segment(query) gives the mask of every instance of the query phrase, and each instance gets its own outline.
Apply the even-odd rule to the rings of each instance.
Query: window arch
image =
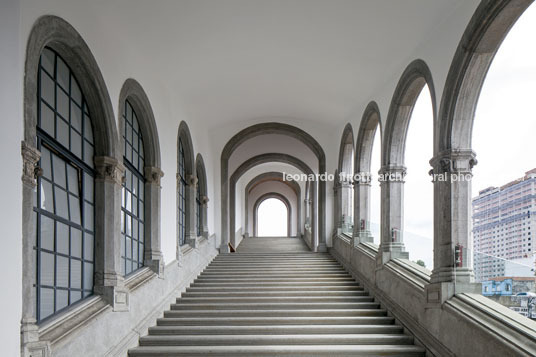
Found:
[[[104,253],[113,248],[114,240],[108,238],[119,234],[120,206],[110,198],[119,193],[122,167],[116,158],[118,136],[112,107],[105,84],[97,64],[88,46],[72,26],[60,18],[53,16],[43,16],[36,21],[31,30],[27,41],[24,83],[24,140],[21,147],[23,162],[23,210],[24,224],[22,229],[23,247],[23,273],[26,278],[22,281],[23,297],[21,326],[23,342],[31,340],[30,331],[36,331],[36,323],[52,317],[63,308],[71,305],[94,293],[100,295],[106,303],[119,306],[122,302],[115,302],[115,278],[118,256]],[[109,279],[104,279],[104,271],[108,274]],[[51,232],[54,245],[50,245]],[[103,209],[93,210],[92,205]],[[65,170],[65,180],[60,179]],[[68,240],[68,250],[64,249]],[[83,306],[91,310],[90,305]]]
[[[178,217],[177,222],[178,247],[188,244],[193,247],[197,246],[195,206],[196,187],[196,177],[194,174],[194,158],[192,141],[188,126],[183,120],[179,126],[177,145],[178,154],[177,179],[177,213]]]
[[[131,246],[129,259],[126,254],[128,242],[125,234],[127,222],[124,218],[121,222],[123,238],[121,249],[121,263],[122,273],[125,274],[126,260],[130,259],[132,271],[138,266],[147,266],[158,274],[163,273],[163,260],[161,250],[159,217],[160,217],[160,196],[161,187],[160,183],[163,173],[160,168],[161,164],[159,141],[155,118],[148,98],[142,87],[135,79],[129,78],[123,84],[119,98],[119,118],[123,159],[125,170],[131,172],[126,174],[122,185],[124,195],[126,188],[126,184],[130,184],[130,196],[137,198],[137,208],[132,205],[135,201],[127,195],[122,196],[122,213],[130,202],[131,219],[138,220],[137,240],[129,236]],[[137,262],[135,261],[136,255],[133,249],[132,241],[136,244],[137,254]],[[137,188],[138,195],[132,196],[132,191]],[[136,148],[134,137],[138,137],[138,143]],[[132,229],[130,233],[135,233]]]
[[[207,204],[209,200],[207,196],[207,179],[205,167],[203,158],[201,154],[197,154],[196,159],[196,175],[197,179],[196,192],[196,228],[198,237],[203,237],[208,238],[207,215]]]
[[[41,174],[37,180],[37,197],[34,208],[37,221],[36,247],[38,267],[36,283],[36,293],[37,301],[36,318],[40,321],[93,293],[94,253],[94,238],[95,234],[94,215],[94,186],[95,172],[93,159],[94,153],[93,129],[87,103],[78,83],[66,62],[51,48],[45,47],[40,58],[38,72],[38,87],[37,148],[41,153],[39,164]]]
[[[122,236],[121,247],[121,270],[122,274],[127,275],[135,271],[143,266],[144,256],[144,225],[145,219],[144,215],[145,195],[144,193],[145,179],[143,172],[145,166],[144,153],[144,143],[139,124],[137,115],[129,101],[125,99],[124,104],[122,137],[124,144],[124,152],[123,161],[125,168],[125,172],[124,181],[122,186],[121,207],[121,232]]]

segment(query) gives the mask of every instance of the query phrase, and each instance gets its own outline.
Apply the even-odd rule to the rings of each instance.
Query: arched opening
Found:
[[[373,141],[370,166],[371,178],[370,208],[370,229],[373,239],[373,244],[380,245],[380,231],[381,209],[381,194],[380,183],[378,180],[378,176],[381,166],[381,132],[379,124],[376,127]]]
[[[456,52],[447,77],[440,113],[442,120],[437,123],[434,157],[432,161],[434,175],[445,175],[447,180],[434,182],[434,201],[442,204],[435,207],[434,262],[434,269],[431,282],[447,282],[451,281],[469,283],[474,281],[473,263],[472,208],[471,204],[472,192],[472,173],[476,160],[472,145],[473,134],[472,129],[479,96],[490,65],[500,46],[510,29],[532,2],[524,1],[499,0],[492,2],[484,2],[479,5],[464,33]],[[494,249],[499,243],[502,250],[504,242],[497,242]],[[504,124],[508,123],[508,119],[500,118]],[[532,37],[524,45],[533,43]]]
[[[536,91],[536,46],[533,41],[536,36],[536,5],[531,5],[515,23],[502,42],[486,74],[478,100],[472,132],[472,148],[478,157],[478,165],[473,169],[472,186],[472,217],[473,251],[467,253],[472,255],[475,281],[483,285],[482,293],[497,302],[504,303],[502,296],[511,296],[521,293],[536,293],[534,274],[536,258],[534,247],[536,224],[535,216],[536,208],[533,198],[536,193],[536,159],[532,152],[533,134],[536,130],[533,105]],[[511,306],[526,317],[536,318],[536,314],[530,314],[522,309],[519,301]]]
[[[256,208],[256,237],[285,237],[289,236],[290,215],[289,208],[287,205],[281,198],[271,197],[263,200]]]
[[[425,108],[431,107],[431,114],[429,109],[424,109],[423,120],[428,120],[432,130],[436,121],[435,112],[435,92],[430,70],[425,62],[421,60],[416,60],[410,63],[402,75],[392,99],[387,120],[382,153],[381,185],[382,203],[381,242],[382,250],[390,252],[386,260],[395,257],[408,259],[409,255],[407,248],[407,241],[412,235],[405,225],[406,203],[416,206],[411,208],[417,215],[428,209],[422,205],[422,190],[413,192],[413,196],[406,193],[406,175],[408,171],[406,166],[411,155],[407,155],[408,137],[408,131],[415,106],[424,88],[427,87],[428,96],[423,97],[426,104]],[[427,169],[416,170],[415,177],[420,178],[432,190],[432,185],[426,175]],[[425,153],[418,152],[420,167],[432,157],[425,158],[427,148],[421,148]],[[415,143],[422,142],[421,136],[429,137],[433,134],[431,130],[411,140]],[[428,264],[432,265],[432,256],[431,250],[428,254]],[[430,143],[428,153],[434,147]],[[420,125],[415,126],[420,132]]]
[[[365,109],[357,137],[355,163],[356,161],[356,174],[355,178],[359,180],[353,184],[356,191],[355,214],[357,227],[354,231],[358,234],[360,243],[372,243],[378,245],[380,244],[380,210],[381,206],[380,185],[378,174],[381,166],[381,125],[379,109],[375,102],[370,102]]]
[[[406,170],[404,189],[404,241],[407,250],[410,254],[410,259],[420,265],[429,269],[433,268],[433,186],[430,181],[429,172],[430,168],[429,161],[433,156],[433,107],[429,88],[425,84],[416,100],[411,115],[406,141],[406,146],[404,155]]]
[[[338,212],[336,219],[337,227],[343,233],[352,234],[353,230],[354,216],[354,188],[353,184],[354,164],[354,139],[352,126],[348,123],[344,129],[340,145],[338,169],[335,188],[336,192],[336,204],[335,211]]]
[[[235,241],[234,222],[235,191],[233,177],[230,177],[229,166],[229,161],[234,151],[243,143],[248,140],[261,135],[272,134],[278,134],[287,136],[299,140],[313,152],[318,162],[318,172],[325,172],[326,169],[325,154],[320,144],[308,133],[294,126],[282,123],[272,122],[253,125],[244,129],[232,137],[227,143],[222,151],[221,158],[221,229],[222,238],[221,249],[228,252],[228,242],[234,246]],[[315,198],[313,206],[317,205],[313,210],[312,214],[314,222],[318,221],[318,226],[312,232],[312,239],[315,246],[310,248],[324,251],[327,249],[325,241],[325,201],[326,185],[324,181],[318,181],[318,187],[314,184],[314,194]],[[307,174],[312,173],[312,170],[308,169]]]

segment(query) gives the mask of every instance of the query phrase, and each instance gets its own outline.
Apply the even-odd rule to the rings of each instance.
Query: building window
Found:
[[[34,208],[36,215],[36,240],[35,245],[37,260],[36,293],[36,317],[39,322],[93,293],[94,255],[94,179],[95,175],[93,159],[94,153],[93,129],[87,104],[77,81],[69,67],[59,55],[50,48],[45,48],[41,54],[38,72],[38,105],[37,146],[41,153],[39,166],[43,173],[38,178],[37,195]]]
[[[123,117],[124,128],[122,134],[124,142],[124,155],[123,160],[125,168],[125,175],[122,190],[121,226],[122,240],[121,239],[122,274],[127,275],[135,271],[143,266],[144,254],[144,191],[145,179],[143,174],[144,166],[144,150],[143,141],[138,122],[137,116],[129,102],[125,100],[125,105]]]
[[[185,167],[185,156],[183,144],[181,139],[179,137],[179,142],[178,175],[179,180],[178,185],[178,225],[179,241],[179,245],[184,245],[185,241],[186,231],[186,190]]]
[[[196,189],[196,215],[197,235],[198,237],[202,236],[203,230],[202,214],[201,193],[201,183],[199,179],[200,177],[199,172],[197,175],[198,181]]]

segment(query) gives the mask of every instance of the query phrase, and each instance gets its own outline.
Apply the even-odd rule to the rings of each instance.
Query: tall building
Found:
[[[472,218],[473,222],[474,248],[473,253],[475,279],[480,282],[501,276],[508,276],[517,270],[525,273],[534,267],[533,233],[536,228],[535,212],[536,208],[535,193],[536,169],[532,169],[523,176],[500,187],[489,187],[480,191],[478,196],[472,200],[473,212]]]

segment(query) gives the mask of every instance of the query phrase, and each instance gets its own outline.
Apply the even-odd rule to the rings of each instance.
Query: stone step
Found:
[[[240,283],[245,282],[276,282],[280,283],[289,282],[310,282],[314,283],[321,282],[354,282],[353,278],[348,276],[328,278],[324,277],[272,277],[268,276],[255,278],[256,277],[206,277],[200,276],[194,280],[194,283],[201,282],[208,283],[213,282],[217,283],[222,282],[227,282],[231,283],[238,282]]]
[[[276,298],[287,297],[342,297],[369,296],[368,292],[364,291],[347,291],[335,290],[309,291],[305,290],[289,291],[281,290],[283,291],[226,291],[228,290],[220,291],[198,291],[189,289],[187,292],[182,293],[181,297],[237,297],[272,297]],[[181,299],[178,297],[177,301]]]
[[[333,317],[356,316],[386,316],[386,310],[379,309],[375,306],[369,307],[364,306],[360,308],[348,309],[311,309],[271,308],[260,307],[255,310],[247,309],[248,310],[232,309],[208,309],[204,308],[178,309],[169,310],[164,312],[164,318],[196,317],[256,317],[260,318],[267,317]]]
[[[267,336],[246,334],[244,335],[190,335],[168,336],[147,336],[140,338],[140,346],[224,346],[228,345],[239,346],[264,345],[326,345],[330,344],[341,345],[376,345],[380,344],[395,345],[407,345],[413,343],[413,338],[409,336],[401,334],[313,334],[305,335],[297,334],[275,335],[265,335]]]
[[[128,351],[130,357],[153,356],[205,356],[209,355],[218,356],[306,356],[328,356],[332,357],[347,356],[374,356],[425,357],[425,350],[421,347],[410,345],[280,345],[258,346],[238,346],[229,345],[225,346],[142,346]]]
[[[272,285],[274,286],[243,286],[239,288],[225,285],[217,286],[203,286],[193,285],[186,288],[186,292],[248,292],[246,293],[255,292],[308,292],[332,292],[336,291],[357,292],[363,292],[364,288],[360,286],[357,283],[352,285],[320,285],[284,286]]]
[[[301,303],[283,302],[268,302],[262,303],[250,302],[248,303],[227,303],[223,304],[213,303],[187,303],[171,304],[171,310],[185,310],[189,309],[204,310],[232,310],[263,309],[267,310],[272,309],[293,309],[291,310],[305,309],[309,310],[316,309],[340,309],[379,308],[380,304],[375,302],[310,302],[305,304]]]
[[[287,278],[298,279],[302,278],[305,279],[326,279],[333,278],[337,279],[341,278],[348,279],[353,279],[348,274],[344,273],[298,273],[294,272],[280,273],[272,273],[266,272],[261,274],[243,274],[237,273],[225,274],[201,273],[197,278],[218,279],[262,279],[266,278],[273,279],[289,279]]]
[[[307,295],[295,297],[283,296],[278,297],[270,296],[252,296],[241,297],[219,296],[214,297],[210,296],[194,297],[184,296],[176,299],[176,304],[197,304],[202,303],[204,304],[209,303],[216,304],[239,303],[271,303],[275,302],[279,303],[283,302],[290,303],[300,303],[304,304],[313,303],[353,302],[374,302],[373,298],[369,296],[307,296]]]
[[[339,268],[306,268],[284,269],[271,267],[263,269],[253,268],[242,268],[239,270],[235,269],[219,268],[214,268],[208,267],[202,272],[205,273],[218,274],[222,275],[229,274],[251,274],[274,273],[283,273],[281,274],[291,273],[346,273],[345,269]]]
[[[149,335],[218,335],[247,334],[270,335],[297,334],[301,335],[308,334],[387,334],[403,333],[403,327],[399,325],[321,325],[317,326],[313,325],[282,325],[260,326],[249,325],[241,326],[227,326],[155,326],[149,328]]]
[[[193,286],[202,287],[202,286],[207,287],[207,286],[216,287],[222,286],[233,287],[266,287],[270,286],[275,287],[289,286],[300,287],[305,287],[303,286],[312,287],[339,286],[356,287],[360,285],[356,282],[350,281],[313,281],[309,282],[299,281],[275,281],[206,281],[197,281],[191,285]]]
[[[157,326],[164,326],[190,325],[199,326],[219,326],[255,325],[259,326],[272,325],[357,325],[389,325],[394,324],[394,318],[389,316],[347,316],[337,317],[329,316],[327,317],[234,317],[195,317],[173,318],[161,318],[157,319]]]

